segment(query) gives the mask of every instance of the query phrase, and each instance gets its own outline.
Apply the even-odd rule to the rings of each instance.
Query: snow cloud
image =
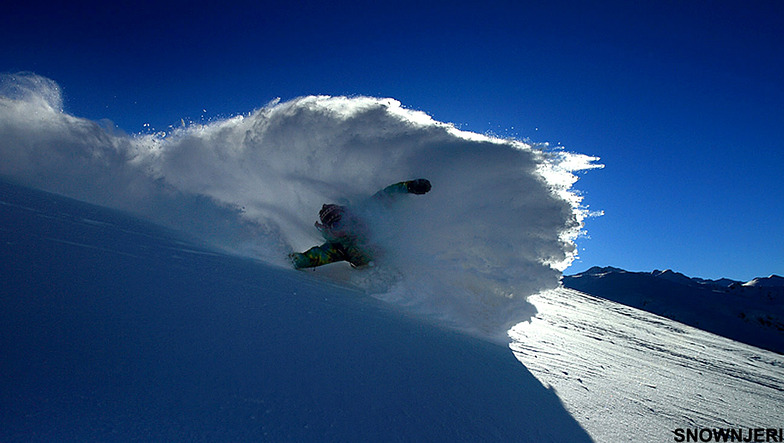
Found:
[[[341,279],[376,296],[436,317],[454,326],[492,337],[502,336],[510,325],[528,319],[534,311],[526,296],[558,286],[561,271],[575,258],[575,240],[584,215],[579,196],[571,190],[577,171],[596,167],[595,158],[534,147],[522,142],[460,131],[450,124],[435,121],[423,112],[409,110],[391,98],[310,96],[265,106],[248,115],[183,127],[169,134],[127,135],[103,124],[63,113],[59,89],[54,82],[30,73],[3,77],[0,102],[0,175],[16,182],[90,202],[126,210],[204,240],[228,251],[249,255],[275,265],[285,265],[285,254],[324,242],[312,225],[323,202],[356,203],[391,183],[421,177],[428,178],[434,186],[430,194],[403,199],[389,214],[368,214],[383,254],[372,268],[351,271],[337,264],[317,270],[316,278]]]

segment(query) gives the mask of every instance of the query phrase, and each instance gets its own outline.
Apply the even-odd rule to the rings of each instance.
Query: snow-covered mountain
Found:
[[[758,277],[753,279],[749,282],[743,283],[743,286],[750,287],[770,287],[779,288],[784,287],[784,277],[776,275],[770,275],[772,276],[762,278]]]
[[[745,283],[728,279],[710,280],[689,277],[671,270],[646,272],[631,272],[611,267],[594,267],[583,273],[564,277],[562,281],[566,287],[641,309],[739,341],[784,354],[784,278],[775,275],[765,278],[757,278]]]

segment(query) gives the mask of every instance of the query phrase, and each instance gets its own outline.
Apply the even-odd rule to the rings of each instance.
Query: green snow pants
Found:
[[[373,259],[354,244],[346,246],[340,243],[332,242],[327,242],[322,245],[313,247],[303,253],[294,253],[289,256],[296,269],[316,267],[340,261],[347,261],[354,267],[358,267],[366,265]]]

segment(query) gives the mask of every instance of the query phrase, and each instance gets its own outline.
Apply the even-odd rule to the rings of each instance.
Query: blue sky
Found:
[[[673,1],[639,2],[438,2],[230,2],[201,6],[190,1],[128,4],[74,2],[62,10],[32,1],[5,6],[0,18],[0,72],[31,71],[55,80],[63,89],[66,111],[80,117],[111,120],[128,133],[167,129],[169,125],[246,113],[278,97],[284,100],[307,94],[387,96],[466,130],[564,145],[567,150],[601,157],[605,169],[586,172],[577,184],[591,209],[605,211],[603,216],[587,220],[588,238],[579,239],[580,258],[566,273],[578,272],[594,265],[611,265],[633,270],[671,268],[697,277],[746,279],[784,272],[784,195],[783,172],[784,79],[784,2]]]

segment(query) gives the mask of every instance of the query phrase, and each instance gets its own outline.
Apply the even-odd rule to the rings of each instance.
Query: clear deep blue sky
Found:
[[[670,268],[695,276],[744,279],[784,272],[784,141],[784,2],[774,1],[435,2],[209,2],[131,2],[73,3],[53,8],[49,2],[15,2],[0,11],[0,72],[31,71],[55,80],[64,90],[66,112],[91,119],[109,119],[129,133],[146,131],[145,123],[158,130],[187,121],[246,113],[278,97],[284,100],[308,94],[389,96],[461,129],[563,145],[567,150],[598,156],[606,168],[585,173],[577,184],[590,208],[606,214],[586,221],[589,238],[579,239],[580,259],[566,273],[578,272],[594,265],[610,265],[637,271]]]

